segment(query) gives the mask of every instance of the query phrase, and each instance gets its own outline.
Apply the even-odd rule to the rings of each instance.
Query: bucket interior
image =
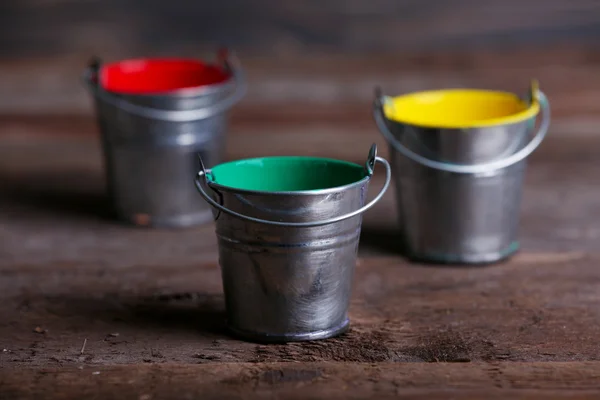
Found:
[[[505,92],[464,89],[451,89],[413,93],[396,97],[384,104],[384,111],[387,118],[391,120],[411,125],[442,128],[465,128],[498,125],[520,122],[534,117],[539,111],[539,105],[536,101],[531,106],[514,94]]]
[[[229,79],[230,75],[221,68],[214,65],[207,64],[197,60],[181,59],[131,59],[103,65],[100,72],[100,84],[105,90],[123,94],[156,94],[200,87],[222,83]]]
[[[288,156],[290,157],[268,157],[242,160],[225,163],[213,167],[209,176],[210,180],[219,185],[235,189],[269,192],[286,192],[309,191],[332,188],[348,185],[364,179],[367,175],[365,170],[361,165],[343,161],[323,158],[301,157]]]

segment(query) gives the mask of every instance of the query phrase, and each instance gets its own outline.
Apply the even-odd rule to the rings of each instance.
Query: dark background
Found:
[[[596,0],[508,0],[498,1],[464,0],[318,0],[296,1],[261,0],[189,1],[139,0],[5,0],[1,6],[2,58],[51,57],[97,53],[118,57],[136,54],[194,54],[214,43],[227,44],[250,56],[275,57],[285,55],[307,56],[311,53],[333,53],[373,56],[379,53],[393,53],[419,50],[497,48],[519,46],[545,46],[572,41],[595,43],[600,36],[600,8]]]
[[[557,99],[558,113],[589,113],[596,110],[595,101],[590,101],[590,91],[598,88],[598,65],[600,61],[600,2],[591,0],[514,0],[494,1],[460,0],[331,0],[289,1],[266,0],[188,1],[128,0],[4,0],[0,6],[0,114],[90,113],[90,105],[78,78],[88,59],[94,54],[108,60],[131,57],[165,55],[208,57],[218,45],[227,45],[236,51],[249,74],[250,92],[240,107],[298,102],[308,105],[343,103],[368,104],[374,84],[380,84],[389,92],[399,92],[444,86],[475,86],[524,91],[531,78],[539,78],[543,88]]]

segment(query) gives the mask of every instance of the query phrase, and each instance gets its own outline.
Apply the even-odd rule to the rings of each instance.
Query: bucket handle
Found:
[[[376,162],[383,164],[386,170],[386,177],[384,185],[376,197],[367,204],[360,208],[347,214],[319,221],[302,222],[298,223],[267,220],[252,217],[244,215],[229,209],[218,203],[207,194],[203,187],[201,179],[203,177],[206,185],[210,185],[206,176],[212,172],[205,168],[200,158],[200,170],[195,179],[195,185],[202,197],[211,205],[220,211],[237,218],[248,221],[258,223],[286,227],[314,227],[327,225],[345,220],[356,216],[368,210],[380,200],[387,190],[390,184],[391,178],[391,168],[387,160],[381,157],[377,156],[377,147],[374,143],[370,150],[368,159],[365,166],[368,176],[372,176]]]
[[[473,174],[488,173],[508,167],[521,161],[530,155],[540,144],[546,135],[550,124],[550,106],[547,98],[543,92],[538,89],[536,84],[533,83],[528,95],[531,103],[537,100],[541,106],[542,119],[538,130],[528,144],[519,151],[506,158],[500,160],[487,163],[470,165],[460,164],[454,164],[436,161],[420,155],[410,150],[397,140],[387,126],[383,108],[383,103],[386,98],[378,87],[375,91],[375,100],[373,104],[373,113],[376,124],[382,134],[395,149],[403,155],[415,162],[430,168],[453,173],[468,174]]]
[[[223,50],[219,52],[219,57],[226,70],[230,71],[236,88],[234,93],[225,99],[213,105],[197,109],[189,110],[165,110],[142,106],[134,104],[111,94],[101,88],[98,82],[98,73],[101,63],[100,59],[93,59],[88,66],[83,75],[84,82],[95,97],[118,108],[128,112],[142,117],[172,122],[189,122],[208,118],[223,112],[230,108],[242,98],[246,92],[246,86],[243,72],[239,66],[236,58],[227,51]]]

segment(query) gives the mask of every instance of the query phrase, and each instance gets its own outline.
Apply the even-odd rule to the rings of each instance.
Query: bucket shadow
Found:
[[[491,268],[503,265],[509,263],[512,257],[507,258],[495,261],[485,261],[469,263],[463,262],[464,263],[449,261],[433,260],[406,256],[407,261],[416,266],[427,268],[435,268],[458,269],[476,269]]]
[[[142,299],[130,308],[131,323],[135,326],[188,330],[213,336],[232,337],[227,329],[225,318],[224,301],[222,296],[209,296],[196,293],[184,293],[180,294],[164,295],[157,298]]]
[[[111,206],[110,200],[105,192],[103,179],[100,175],[89,172],[43,172],[16,176],[12,176],[4,172],[0,172],[0,201],[5,204],[23,206],[30,208],[34,211],[40,211],[47,214],[79,218],[89,218],[99,220],[113,220],[115,216]]]
[[[154,330],[167,331],[179,330],[214,336],[231,337],[226,326],[223,296],[198,293],[177,293],[173,294],[135,298],[125,298],[118,295],[107,295],[101,298],[77,298],[60,296],[49,300],[54,306],[56,314],[75,318],[85,325],[89,322],[101,321],[115,327],[126,327],[138,331],[150,331]]]
[[[396,229],[392,228],[387,229],[383,228],[371,228],[366,226],[361,229],[359,256],[397,256],[401,257],[408,263],[415,267],[432,268],[443,268],[466,269],[487,268],[502,265],[508,263],[516,253],[506,258],[495,261],[472,263],[461,263],[450,261],[433,260],[413,257],[406,249],[402,236]]]
[[[403,256],[405,255],[402,237],[401,236],[397,229],[391,228],[373,228],[365,225],[361,230],[360,240],[359,255],[390,255]]]

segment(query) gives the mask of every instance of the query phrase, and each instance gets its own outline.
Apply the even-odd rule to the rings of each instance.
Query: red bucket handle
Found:
[[[246,92],[246,86],[244,74],[236,57],[228,49],[220,49],[217,55],[218,62],[223,65],[224,69],[232,75],[235,91],[231,95],[217,103],[199,109],[187,110],[165,110],[142,106],[134,104],[103,89],[99,84],[98,73],[102,62],[97,58],[93,58],[88,67],[84,72],[83,79],[88,88],[96,98],[132,114],[151,119],[174,122],[189,122],[208,118],[226,111],[243,98]]]

